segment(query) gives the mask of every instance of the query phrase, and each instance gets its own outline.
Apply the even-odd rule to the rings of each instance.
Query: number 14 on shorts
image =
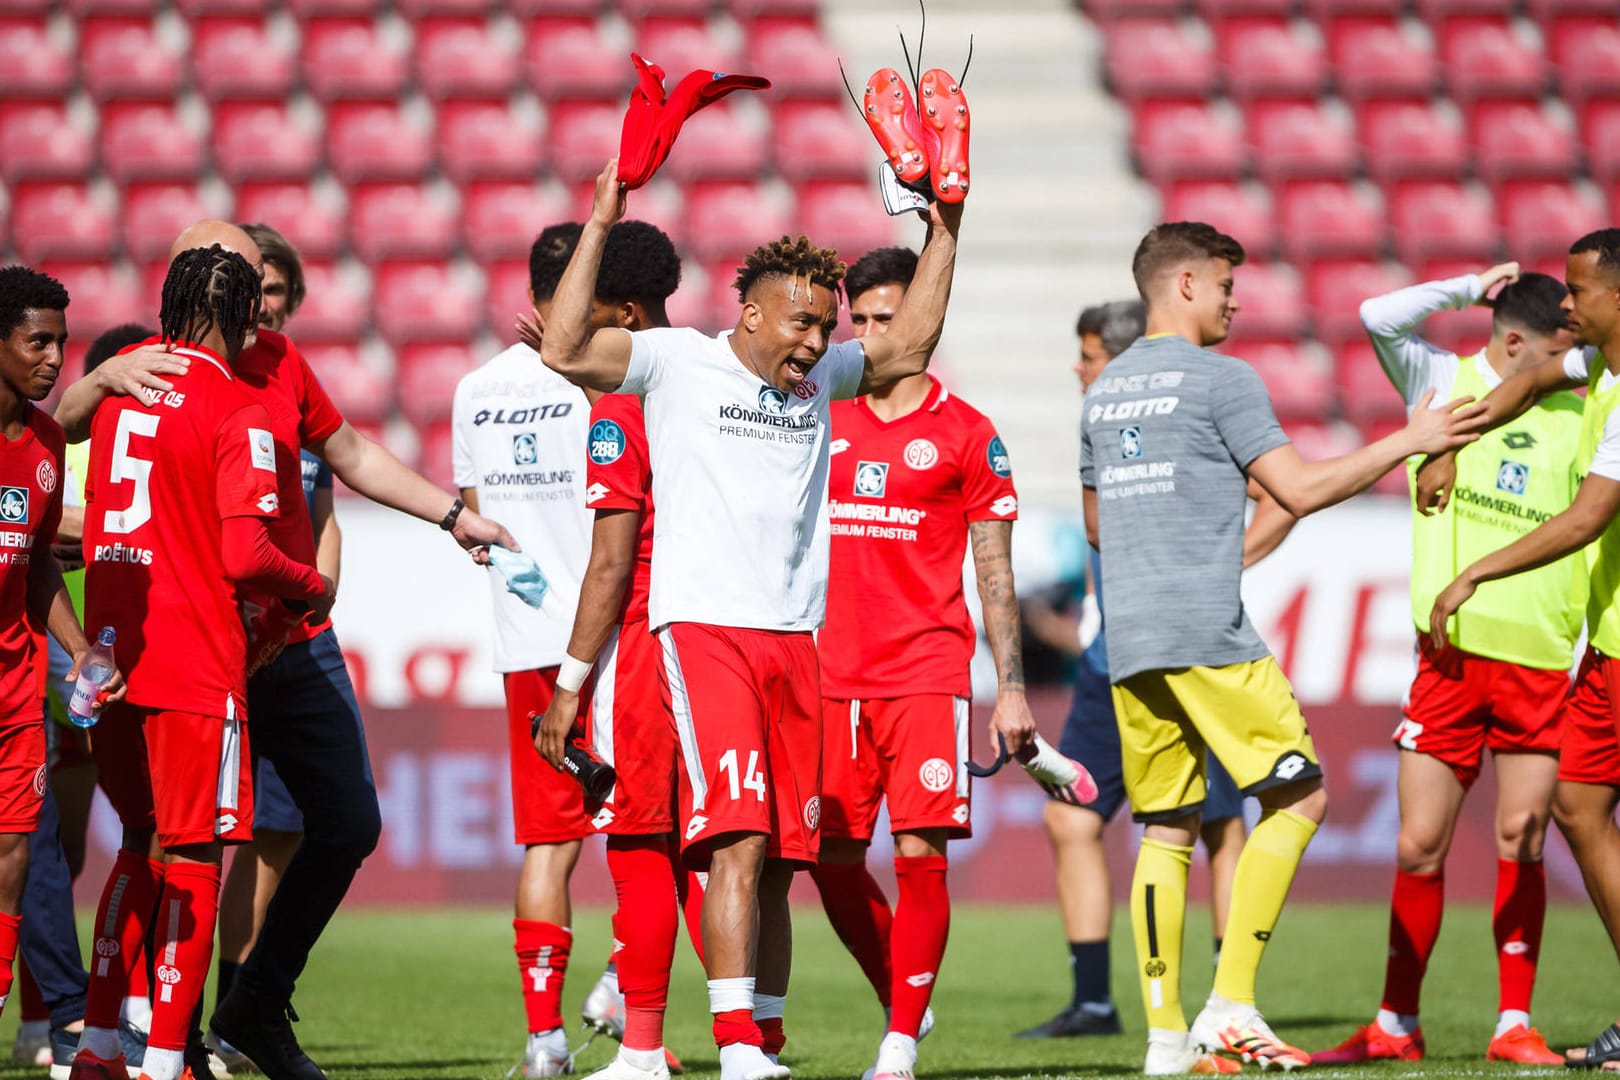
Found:
[[[760,751],[750,750],[746,768],[740,777],[738,769],[739,752],[734,748],[725,752],[720,758],[718,764],[721,771],[725,773],[728,781],[730,798],[734,801],[740,800],[742,790],[752,790],[759,801],[764,802],[766,795],[766,784],[764,772],[758,768]]]

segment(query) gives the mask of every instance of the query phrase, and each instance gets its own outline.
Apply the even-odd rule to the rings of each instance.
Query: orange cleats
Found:
[[[1420,1030],[1409,1036],[1390,1035],[1375,1022],[1357,1029],[1348,1039],[1335,1048],[1316,1052],[1310,1055],[1313,1064],[1322,1065],[1349,1064],[1380,1060],[1419,1061],[1425,1057],[1425,1044]]]
[[[970,114],[959,81],[943,70],[935,68],[925,72],[919,84],[922,123],[937,135],[938,145],[931,153],[931,182],[934,196],[946,203],[961,203],[969,189],[969,166],[968,157]]]
[[[85,1049],[80,1049],[73,1059],[70,1074],[70,1080],[131,1080],[123,1054],[111,1059],[103,1059]]]
[[[883,68],[874,73],[868,81],[864,92],[863,115],[898,178],[905,183],[916,183],[929,175],[931,163],[930,145],[939,141],[932,131],[925,132],[909,87],[903,78],[893,68]]]
[[[1237,1061],[1210,1053],[1203,1053],[1198,1056],[1189,1071],[1193,1074],[1208,1075],[1242,1073],[1242,1065]]]
[[[1487,1061],[1540,1065],[1559,1065],[1565,1062],[1564,1056],[1550,1050],[1540,1032],[1536,1029],[1518,1025],[1491,1040],[1487,1053]]]
[[[684,1066],[680,1059],[669,1049],[665,1048],[663,1052],[666,1065],[671,1075],[681,1075],[684,1071]]]

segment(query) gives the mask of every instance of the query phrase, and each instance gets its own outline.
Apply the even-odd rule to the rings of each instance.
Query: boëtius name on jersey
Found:
[[[118,543],[96,545],[92,554],[91,562],[106,563],[151,566],[155,557],[153,550],[116,542]]]
[[[917,527],[927,515],[927,511],[914,508],[866,503],[841,502],[833,499],[829,505],[832,535],[873,539],[889,539],[913,542],[917,539]]]

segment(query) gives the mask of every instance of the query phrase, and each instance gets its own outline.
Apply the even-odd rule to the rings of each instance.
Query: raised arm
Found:
[[[597,179],[592,211],[553,297],[550,316],[545,325],[540,355],[545,365],[579,386],[604,392],[615,392],[624,382],[631,359],[631,337],[627,332],[613,327],[593,332],[590,317],[603,250],[609,231],[625,214],[627,195],[617,179],[617,158],[609,162]]]
[[[1360,308],[1360,319],[1373,345],[1376,356],[1388,378],[1409,405],[1427,388],[1438,385],[1436,365],[1456,366],[1455,355],[1424,340],[1414,332],[1425,318],[1445,308],[1460,309],[1481,301],[1487,292],[1498,283],[1516,281],[1519,275],[1518,263],[1504,263],[1474,274],[1414,285],[1364,301]]]
[[[998,735],[1005,739],[1010,753],[1023,749],[1035,733],[1035,724],[1026,699],[1020,635],[1020,613],[1014,585],[1010,547],[1012,523],[1008,521],[974,521],[968,526],[985,629],[997,672],[997,698],[990,722],[991,746],[996,745]]]
[[[858,393],[865,394],[926,370],[940,338],[953,280],[962,205],[935,202],[930,210],[928,236],[919,258],[914,278],[907,289],[886,334],[861,338],[865,359],[865,369]]]
[[[99,404],[109,396],[133,394],[142,388],[166,392],[174,386],[161,376],[186,373],[190,362],[186,356],[173,353],[158,345],[148,345],[109,358],[92,372],[73,383],[65,392],[55,411],[54,418],[65,431],[68,443],[81,443],[90,437],[92,421]]]

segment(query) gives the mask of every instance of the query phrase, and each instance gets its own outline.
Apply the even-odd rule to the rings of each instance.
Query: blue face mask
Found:
[[[549,583],[533,558],[524,553],[510,551],[498,546],[490,546],[489,553],[491,568],[500,573],[505,580],[507,589],[529,606],[538,609],[549,589]]]

